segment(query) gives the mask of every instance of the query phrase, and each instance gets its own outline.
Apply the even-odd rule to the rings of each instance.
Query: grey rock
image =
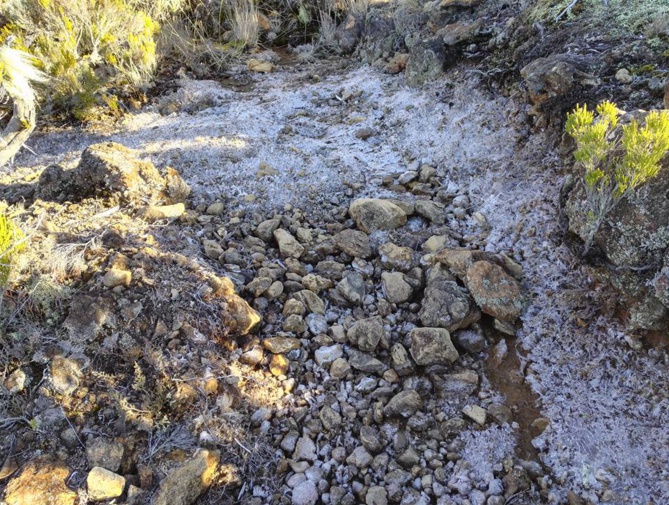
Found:
[[[337,285],[336,289],[349,303],[356,305],[361,305],[365,296],[365,286],[363,276],[356,272],[345,272],[342,280]]]
[[[353,451],[346,459],[347,464],[353,465],[361,469],[368,467],[372,463],[373,459],[367,450],[362,446],[357,446]]]
[[[345,229],[334,236],[333,240],[336,247],[341,251],[353,257],[368,258],[373,255],[369,237],[366,233],[357,230]]]
[[[328,328],[328,324],[326,319],[324,315],[311,313],[304,319],[307,325],[310,332],[314,335],[318,335],[327,333]]]
[[[367,492],[365,503],[367,505],[388,505],[387,493],[385,488],[380,486],[371,486]]]
[[[414,367],[404,346],[400,343],[396,343],[391,348],[391,359],[392,365],[398,375],[403,376],[410,374],[414,371]]]
[[[309,312],[324,315],[325,313],[325,304],[321,298],[315,293],[311,291],[307,290],[302,290],[297,292],[293,295],[294,299],[300,302],[307,308]]]
[[[298,439],[296,445],[295,450],[293,454],[293,459],[297,461],[307,461],[312,462],[316,461],[317,457],[316,451],[316,447],[313,441],[309,437],[305,435]]]
[[[124,450],[123,444],[116,442],[106,440],[102,438],[95,438],[86,444],[86,454],[90,467],[101,467],[112,472],[117,472],[119,469],[123,460]]]
[[[446,56],[443,43],[440,39],[436,38],[430,40],[418,42],[411,49],[405,72],[406,80],[407,84],[414,86],[420,86],[439,77],[443,72],[446,62]]]
[[[446,219],[445,205],[428,200],[418,200],[415,204],[416,213],[436,224],[444,224]]]
[[[324,368],[330,366],[334,361],[343,356],[343,348],[339,343],[334,345],[321,347],[315,351],[314,359],[318,365]]]
[[[402,417],[407,418],[414,414],[417,410],[421,408],[423,403],[420,395],[415,391],[402,391],[393,397],[384,408],[384,414],[389,417]]]
[[[348,340],[363,351],[370,352],[375,350],[379,342],[384,335],[385,331],[382,318],[377,316],[371,318],[363,319],[355,322],[350,328],[347,333]]]
[[[296,444],[298,439],[300,435],[297,431],[292,430],[287,433],[283,438],[280,444],[281,449],[285,451],[286,453],[291,454],[295,451]]]
[[[379,437],[378,431],[374,428],[370,426],[362,426],[360,429],[360,440],[364,446],[369,452],[373,454],[377,454],[383,450],[383,446]]]
[[[392,303],[404,303],[411,299],[413,292],[412,286],[406,282],[402,273],[398,272],[384,272],[382,275],[382,286],[384,295],[387,300]]]
[[[352,349],[348,349],[349,359],[349,363],[351,367],[362,372],[382,374],[386,368],[382,362],[368,354],[356,350]]]
[[[410,248],[397,246],[396,244],[389,242],[379,247],[379,254],[382,266],[389,269],[402,271],[404,272],[408,271],[413,267],[414,261],[414,251]]]
[[[389,200],[364,198],[356,200],[349,206],[349,213],[360,229],[367,233],[377,230],[389,230],[398,228],[404,225],[407,220],[407,213]]]
[[[449,332],[442,328],[416,328],[410,332],[411,346],[410,351],[413,358],[418,365],[448,365],[455,361],[460,356],[451,341]]]
[[[304,333],[307,329],[307,325],[305,321],[301,316],[293,314],[288,316],[283,323],[283,331],[290,332],[299,334]]]
[[[305,480],[293,489],[291,503],[293,505],[314,505],[318,502],[319,496],[318,490],[315,483],[309,480]]]
[[[323,424],[323,426],[327,431],[331,431],[341,425],[342,419],[341,415],[328,406],[324,406],[321,410],[319,414],[319,418]]]
[[[266,243],[271,243],[274,237],[273,233],[279,228],[280,224],[280,219],[276,218],[277,219],[271,219],[261,222],[258,226],[256,232],[257,236],[262,239]]]
[[[482,334],[478,331],[470,330],[460,330],[451,335],[453,342],[459,347],[471,353],[478,353],[484,350],[486,346],[486,341]]]
[[[461,288],[447,270],[442,265],[437,265],[429,271],[423,302],[418,316],[424,326],[445,328],[450,332],[460,328],[464,328],[480,319],[480,313],[474,305],[472,298],[465,289]]]
[[[334,37],[340,50],[345,54],[350,54],[354,50],[358,43],[363,32],[364,27],[364,23],[362,18],[353,14],[349,14],[340,25],[336,28]]]

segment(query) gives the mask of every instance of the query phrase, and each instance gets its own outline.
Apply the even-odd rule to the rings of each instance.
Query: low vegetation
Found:
[[[577,147],[573,157],[583,169],[583,180],[589,208],[589,230],[585,246],[584,255],[588,252],[595,236],[606,217],[619,202],[646,182],[659,174],[661,167],[660,162],[669,149],[669,111],[652,111],[647,114],[642,125],[633,117],[629,123],[619,125],[619,117],[622,113],[612,102],[604,101],[597,106],[595,111],[588,110],[586,105],[578,106],[567,116],[566,131],[575,140]]]

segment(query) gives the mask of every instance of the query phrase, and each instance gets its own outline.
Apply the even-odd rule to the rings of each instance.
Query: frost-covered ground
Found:
[[[589,292],[588,281],[577,261],[561,243],[558,209],[559,179],[552,168],[556,163],[538,136],[528,140],[514,125],[517,111],[511,100],[479,91],[474,80],[460,79],[454,88],[445,80],[420,91],[405,88],[400,78],[386,76],[366,67],[313,79],[310,71],[293,70],[256,78],[256,86],[246,93],[225,89],[212,81],[183,81],[179,90],[132,117],[115,133],[105,138],[134,148],[160,166],[175,166],[192,186],[196,202],[209,202],[221,196],[238,198],[239,205],[276,207],[289,203],[308,208],[323,199],[345,201],[351,185],[361,184],[365,194],[380,194],[379,181],[384,175],[403,171],[416,160],[431,163],[444,172],[444,187],[469,194],[473,210],[483,213],[492,228],[485,249],[510,254],[524,266],[529,303],[517,341],[529,361],[527,378],[542,399],[542,411],[551,425],[536,442],[554,476],[551,497],[561,503],[570,489],[599,503],[597,492],[607,482],[609,503],[669,503],[669,379],[667,353],[632,349],[633,341],[618,322],[598,316],[601,300],[610,294]],[[75,164],[83,147],[104,137],[70,132],[36,136],[30,144],[36,154],[21,154],[16,165]],[[494,428],[466,438],[465,457],[477,463],[486,451],[498,461],[507,454],[508,432]],[[361,129],[372,129],[365,141]],[[465,226],[477,226],[472,217]]]

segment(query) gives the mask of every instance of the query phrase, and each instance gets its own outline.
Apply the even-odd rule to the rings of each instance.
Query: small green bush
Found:
[[[6,214],[0,214],[0,293],[6,286],[8,282],[12,264],[17,255],[26,248],[24,243],[25,237],[23,233]]]
[[[627,124],[619,126],[619,115],[623,114],[612,102],[604,101],[597,106],[595,112],[588,110],[587,106],[577,106],[574,111],[567,115],[566,132],[575,140],[577,147],[573,157],[584,170],[584,187],[589,207],[588,228],[584,254],[587,254],[594,238],[605,218],[621,200],[646,182],[659,174],[661,167],[660,162],[669,149],[669,110],[652,111],[647,114],[643,126],[633,119]]]

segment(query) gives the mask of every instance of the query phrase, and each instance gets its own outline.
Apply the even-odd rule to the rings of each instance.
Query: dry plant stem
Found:
[[[35,127],[36,119],[35,104],[31,101],[26,101],[20,97],[12,96],[13,102],[13,113],[12,117],[0,136],[0,168],[11,160],[27,140]]]

